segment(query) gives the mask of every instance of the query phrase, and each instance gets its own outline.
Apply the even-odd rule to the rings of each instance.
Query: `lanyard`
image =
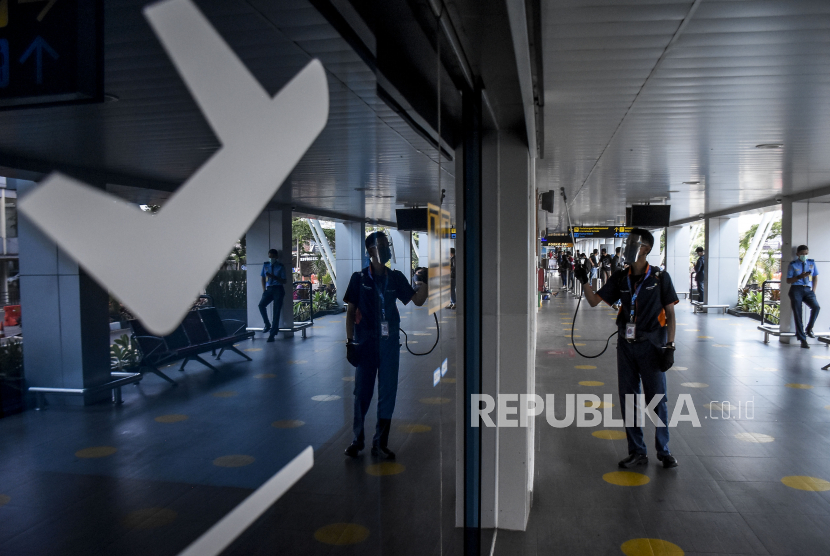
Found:
[[[385,274],[382,289],[379,285],[374,275],[371,271],[371,266],[370,268],[370,277],[372,278],[375,289],[378,293],[380,300],[380,304],[382,315],[382,321],[386,321],[385,310],[385,293],[388,283],[388,273]]]
[[[643,278],[639,283],[635,291],[632,296],[631,303],[630,318],[630,322],[635,322],[635,314],[636,300],[639,294],[640,289],[649,276],[651,268],[649,265],[647,272]],[[630,281],[630,270],[627,276],[627,281],[630,292],[632,288]]]

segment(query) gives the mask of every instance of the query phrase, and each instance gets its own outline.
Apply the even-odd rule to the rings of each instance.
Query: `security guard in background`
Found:
[[[395,407],[398,379],[400,348],[399,328],[400,318],[396,303],[397,299],[406,305],[411,301],[418,306],[422,306],[428,297],[428,286],[424,281],[416,282],[417,290],[411,286],[408,279],[400,271],[387,269],[386,265],[392,257],[387,237],[381,232],[374,232],[366,238],[365,243],[370,259],[370,264],[360,272],[353,273],[343,300],[348,303],[346,323],[348,361],[356,367],[354,397],[353,441],[345,451],[346,456],[356,457],[364,447],[364,420],[372,399],[376,374],[378,378],[377,426],[373,440],[372,455],[384,459],[395,459],[395,454],[387,448],[392,416]]]
[[[583,284],[585,297],[592,307],[603,301],[611,305],[619,301],[622,306],[617,318],[619,332],[617,349],[619,398],[624,419],[626,415],[626,394],[639,395],[641,380],[647,405],[656,396],[663,395],[655,410],[664,426],[656,426],[656,442],[657,458],[665,468],[677,467],[677,459],[669,452],[669,442],[666,377],[664,373],[674,364],[675,338],[676,324],[674,306],[679,301],[669,275],[658,267],[650,266],[646,259],[654,244],[654,237],[647,230],[634,228],[626,241],[624,256],[629,268],[614,273],[609,281],[595,294],[585,271],[581,271],[577,277]],[[618,463],[620,467],[627,468],[648,464],[647,449],[643,439],[642,427],[626,426],[629,456]]]
[[[801,347],[809,350],[809,345],[806,339],[807,336],[814,338],[813,328],[820,310],[815,293],[818,283],[818,272],[814,259],[808,259],[809,249],[807,245],[799,245],[796,250],[797,259],[789,263],[787,275],[787,283],[790,284],[789,295],[792,305],[797,337],[801,343]],[[805,331],[803,324],[802,303],[807,305],[810,309],[810,317]]]

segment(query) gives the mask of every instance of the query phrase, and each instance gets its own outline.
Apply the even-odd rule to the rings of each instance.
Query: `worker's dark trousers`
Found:
[[[360,357],[355,376],[354,399],[353,442],[363,449],[364,445],[364,422],[373,396],[375,377],[378,377],[377,427],[373,440],[373,446],[387,447],[392,415],[394,411],[397,393],[400,350],[399,336],[395,335],[386,339],[361,341],[358,349]]]
[[[271,331],[270,336],[275,336],[279,329],[279,324],[285,292],[284,286],[280,285],[268,286],[263,293],[258,306],[265,325],[267,327],[271,326]],[[267,308],[272,301],[274,302],[274,318],[273,327],[268,317]]]
[[[807,305],[810,309],[810,318],[806,330],[812,331],[820,310],[815,294],[809,286],[791,285],[788,293],[792,303],[797,338],[802,341],[806,340],[805,328],[803,326],[803,312],[802,303]]]
[[[658,455],[666,455],[670,453],[668,446],[669,438],[667,400],[666,402],[667,389],[666,376],[659,368],[662,354],[660,349],[649,341],[630,343],[620,338],[617,349],[618,367],[618,385],[623,419],[626,415],[626,394],[641,394],[640,383],[642,384],[646,405],[650,402],[655,395],[663,394],[663,397],[654,410],[666,427],[656,427],[656,450]],[[642,428],[638,426],[626,426],[626,432],[629,454],[637,453],[645,455],[647,451]],[[634,410],[635,418],[638,411]]]

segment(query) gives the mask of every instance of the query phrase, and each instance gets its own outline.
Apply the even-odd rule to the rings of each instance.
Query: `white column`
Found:
[[[705,233],[705,296],[707,304],[727,304],[733,307],[737,302],[738,295],[737,290],[738,276],[740,264],[739,255],[739,243],[738,218],[707,218]]]
[[[337,277],[336,286],[338,303],[343,304],[343,299],[352,274],[361,270],[365,245],[365,224],[361,222],[335,223],[335,242],[337,251],[336,264],[336,271]]]
[[[501,281],[499,287],[499,393],[504,394],[535,394],[535,356],[536,282],[533,214],[535,210],[534,188],[528,151],[521,137],[501,132],[500,140],[499,179],[499,222],[505,224],[499,227],[499,269],[510,273],[510,280]],[[533,426],[512,428],[503,428],[499,431],[498,448],[498,528],[525,531],[530,509],[533,480],[532,474],[534,453]]]
[[[689,257],[690,243],[690,228],[687,224],[683,226],[667,228],[667,235],[666,248],[667,252],[666,261],[666,270],[671,279],[677,292],[689,292],[690,276],[689,265],[690,261]]]
[[[830,252],[824,247],[830,243],[830,204],[821,202],[806,201],[792,203],[792,232],[790,246],[782,245],[782,302],[781,306],[783,331],[784,309],[787,305],[788,313],[786,322],[791,325],[790,332],[795,330],[788,294],[783,294],[789,262],[796,258],[796,250],[799,245],[807,245],[810,250],[808,257],[815,261],[819,273],[816,291],[817,301],[822,308],[815,326],[815,331],[826,331],[830,326]],[[803,321],[805,328],[809,318],[809,309],[804,305],[803,310]]]
[[[291,273],[293,267],[292,252],[292,211],[288,209],[275,211],[266,211],[260,214],[246,233],[247,271],[247,312],[249,329],[261,330],[264,325],[258,307],[262,294],[261,272],[263,265],[268,259],[268,251],[273,248],[278,250],[280,262],[285,266],[287,281],[284,287],[286,292],[282,307],[278,309],[273,304],[269,307],[272,322],[276,320],[273,316],[275,311],[282,310],[279,324],[280,328],[293,328],[293,280]],[[292,337],[294,333],[286,333],[284,337]]]
[[[653,230],[652,232],[654,239],[654,245],[652,249],[647,258],[649,264],[655,266],[659,266],[662,260],[661,241],[663,229],[659,229],[657,230]]]
[[[794,206],[798,203],[793,203],[789,198],[784,197],[781,204],[782,216],[782,223],[781,268],[782,272],[780,286],[780,332],[794,332],[795,330],[791,305],[789,301],[789,285],[786,281],[788,263],[794,258],[795,248],[798,244],[799,238],[794,238]],[[790,344],[790,337],[779,336],[779,341],[786,344]],[[806,231],[799,230],[799,234],[806,235]]]
[[[108,294],[66,254],[23,215],[19,214],[20,276],[21,314],[25,327],[24,367],[28,386],[87,389],[110,381]],[[65,396],[51,398],[50,403],[89,404],[109,399],[112,393],[107,390],[81,397]],[[35,186],[35,182],[9,179],[22,197]],[[125,253],[111,253],[114,265]],[[154,283],[147,287],[158,287]]]
[[[401,271],[408,280],[411,276],[411,247],[412,241],[411,236],[412,232],[408,231],[400,231],[396,229],[390,229],[390,238],[395,257],[392,263],[392,269]]]

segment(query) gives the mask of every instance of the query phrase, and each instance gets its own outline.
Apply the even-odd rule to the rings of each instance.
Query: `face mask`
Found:
[[[807,258],[807,256],[805,255],[799,255],[798,258],[802,263],[806,262]]]
[[[278,259],[274,258],[269,258],[269,262],[273,265],[277,263],[278,261]]]
[[[623,253],[624,258],[628,264],[636,263],[639,255],[640,248],[643,244],[640,236],[636,234],[630,234],[626,240]]]

